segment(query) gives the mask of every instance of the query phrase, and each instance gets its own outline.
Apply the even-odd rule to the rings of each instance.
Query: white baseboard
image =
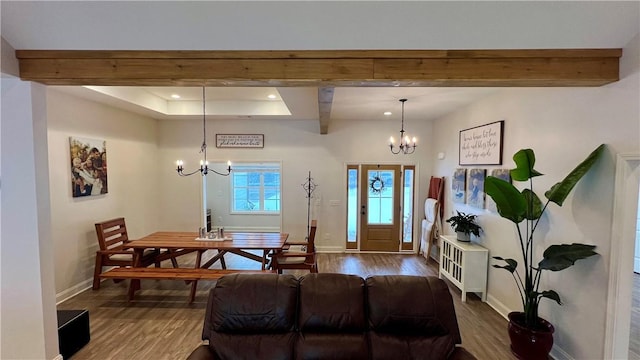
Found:
[[[508,316],[507,315],[512,311],[490,294],[487,294],[487,301],[486,303],[505,319],[508,320]]]
[[[345,251],[344,247],[340,246],[317,246],[316,244],[316,252],[321,253],[344,253]]]
[[[562,349],[559,347],[555,345],[553,345],[550,355],[554,360],[576,360],[568,354]]]
[[[52,360],[64,360],[62,355],[60,354],[59,354],[55,356]]]
[[[57,305],[71,298],[88,289],[92,287],[93,283],[93,278],[83,281],[80,283],[59,293],[56,294],[56,305]]]

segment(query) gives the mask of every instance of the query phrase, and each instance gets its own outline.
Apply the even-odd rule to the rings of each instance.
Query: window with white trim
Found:
[[[234,164],[231,179],[231,189],[232,213],[256,213],[279,214],[281,207],[281,174],[280,163],[247,163],[243,164]]]

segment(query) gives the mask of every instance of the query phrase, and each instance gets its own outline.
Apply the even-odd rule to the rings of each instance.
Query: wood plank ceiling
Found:
[[[434,87],[476,86],[483,87],[519,87],[600,86],[619,80],[619,59],[622,54],[622,49],[542,49],[538,50],[365,50],[303,51],[97,51],[75,50],[17,50],[21,79],[51,85],[184,86],[270,86],[279,87],[302,86],[316,86],[320,88],[318,95],[321,133],[327,132],[334,87],[383,87],[387,86]]]

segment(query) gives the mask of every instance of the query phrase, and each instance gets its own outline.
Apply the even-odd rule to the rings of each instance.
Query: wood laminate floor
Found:
[[[88,309],[90,318],[91,341],[73,356],[72,360],[130,360],[163,359],[170,360],[185,359],[192,350],[202,343],[201,335],[208,292],[215,282],[200,281],[194,304],[187,303],[190,286],[181,281],[150,281],[142,281],[142,290],[138,291],[134,301],[127,302],[127,280],[116,284],[112,281],[104,281],[99,291],[87,290],[58,305],[58,309]],[[506,320],[476,296],[469,294],[466,304],[461,302],[459,290],[450,285],[462,338],[462,345],[479,359],[516,359],[510,352]],[[319,271],[352,274],[363,276],[394,274],[417,275],[437,275],[437,265],[431,260],[428,266],[423,258],[415,255],[365,254],[318,254]],[[259,269],[259,263],[231,254],[225,256],[228,268],[240,269]],[[178,259],[181,265],[192,265],[196,254],[189,254]],[[289,271],[298,277],[309,272],[302,271]],[[171,266],[167,261],[163,266]]]

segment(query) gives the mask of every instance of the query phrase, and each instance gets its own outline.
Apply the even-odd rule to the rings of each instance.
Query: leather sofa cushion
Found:
[[[360,276],[351,275],[324,273],[311,273],[300,278],[300,306],[298,326],[301,332],[329,332],[333,333],[364,332],[366,328],[364,290],[364,281]]]
[[[366,281],[368,301],[371,351],[372,359],[387,359],[391,358],[406,359],[446,359],[455,349],[455,344],[461,341],[454,308],[448,288],[441,279],[430,277],[388,275],[368,277]]]
[[[369,305],[369,325],[372,330],[379,333],[389,333],[397,335],[407,335],[438,336],[447,334],[453,337],[454,343],[460,343],[461,341],[453,304],[448,288],[442,280],[432,277],[389,275],[387,276],[374,276],[367,278],[366,282]]]
[[[406,360],[417,359],[443,360],[448,358],[455,348],[453,337],[449,335],[424,337],[422,336],[413,336],[409,335],[399,336],[395,334],[381,333],[373,331],[369,332],[371,348],[371,359],[375,360],[396,359],[401,359]]]
[[[210,330],[225,333],[243,333],[247,334],[285,332],[293,331],[295,326],[297,294],[298,290],[298,281],[293,275],[262,274],[234,274],[223,277],[217,281],[213,295],[211,313],[212,322]]]
[[[315,359],[350,360],[369,359],[369,352],[367,340],[365,333],[305,333],[299,335],[296,347],[296,359],[303,359],[308,360]],[[388,359],[401,359],[396,357],[392,357]]]
[[[285,333],[265,334],[237,334],[217,333],[210,342],[209,346],[218,359],[249,360],[265,359],[282,360],[286,360],[293,359],[293,352],[295,340],[297,336],[295,332],[289,332]]]

